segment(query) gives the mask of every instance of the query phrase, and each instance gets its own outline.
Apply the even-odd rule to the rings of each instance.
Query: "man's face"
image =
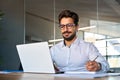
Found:
[[[68,41],[72,40],[76,35],[77,29],[78,31],[78,26],[75,26],[74,22],[72,18],[62,18],[60,22],[60,27],[63,38]]]

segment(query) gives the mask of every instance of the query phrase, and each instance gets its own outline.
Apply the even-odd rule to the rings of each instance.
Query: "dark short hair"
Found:
[[[71,18],[74,20],[74,24],[77,25],[78,25],[79,19],[79,15],[78,17],[77,13],[74,12],[69,10],[64,10],[59,14],[58,19],[60,24],[61,19],[65,17],[66,18],[70,17]]]

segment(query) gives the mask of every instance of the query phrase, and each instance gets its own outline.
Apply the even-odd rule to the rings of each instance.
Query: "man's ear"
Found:
[[[75,26],[77,27],[76,31],[77,33],[80,27],[79,25]]]

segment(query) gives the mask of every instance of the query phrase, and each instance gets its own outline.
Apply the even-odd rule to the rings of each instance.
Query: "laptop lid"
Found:
[[[30,72],[45,73],[55,73],[54,67],[53,64],[50,53],[48,45],[48,42],[37,42],[39,43],[34,43],[24,44],[16,45],[19,57],[23,68],[24,73],[25,72]]]

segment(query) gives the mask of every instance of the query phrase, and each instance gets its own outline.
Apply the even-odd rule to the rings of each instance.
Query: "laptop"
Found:
[[[56,73],[54,68],[50,53],[49,49],[48,42],[36,42],[38,43],[34,43],[22,44],[16,45],[16,46],[20,60],[23,68],[23,72],[29,72],[44,73]]]

